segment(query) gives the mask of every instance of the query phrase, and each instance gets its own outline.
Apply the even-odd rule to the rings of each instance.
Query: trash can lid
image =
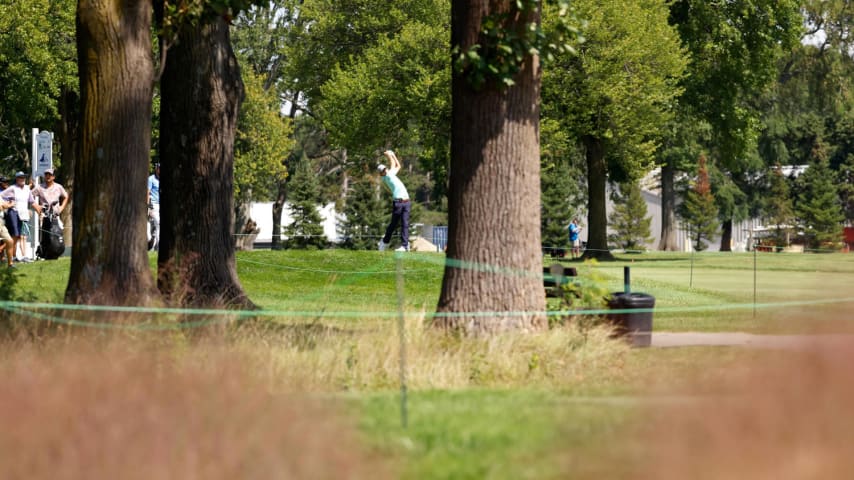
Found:
[[[646,293],[640,292],[632,292],[628,293],[622,292],[613,292],[609,301],[609,306],[613,307],[632,308],[653,308],[655,305],[655,297]]]

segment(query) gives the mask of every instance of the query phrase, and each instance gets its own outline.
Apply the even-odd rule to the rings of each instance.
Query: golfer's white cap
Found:
[[[377,169],[378,172],[382,172],[386,170],[388,168],[383,164],[378,164]]]

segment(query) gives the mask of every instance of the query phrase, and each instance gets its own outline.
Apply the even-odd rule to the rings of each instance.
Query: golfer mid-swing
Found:
[[[385,250],[388,246],[392,236],[399,223],[401,224],[401,235],[402,245],[396,251],[409,251],[409,222],[411,205],[407,189],[397,175],[401,167],[400,163],[393,151],[387,149],[384,153],[392,167],[388,168],[383,164],[379,164],[377,168],[380,175],[381,175],[383,184],[391,191],[393,200],[393,207],[391,220],[383,238],[378,245],[380,251]]]

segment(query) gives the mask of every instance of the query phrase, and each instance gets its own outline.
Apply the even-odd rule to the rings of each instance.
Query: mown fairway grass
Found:
[[[711,252],[695,255],[692,263],[691,254],[657,253],[618,256],[618,261],[598,264],[596,268],[610,278],[610,288],[622,290],[623,266],[631,267],[632,289],[655,295],[657,307],[664,307],[655,317],[655,330],[790,332],[835,329],[850,330],[852,318],[839,313],[851,310],[854,299],[854,254],[825,254],[721,253]],[[754,316],[754,281],[758,308]],[[677,311],[681,308],[696,308],[698,311]]]
[[[749,253],[700,253],[693,257],[693,274],[691,255],[682,253],[651,253],[619,256],[617,260],[589,266],[576,262],[564,262],[579,268],[582,282],[590,276],[590,268],[599,272],[610,291],[621,291],[623,287],[623,266],[631,266],[633,290],[648,293],[656,297],[655,329],[661,331],[718,331],[789,332],[816,329],[848,329],[838,311],[840,306],[847,308],[851,304],[833,302],[854,297],[854,254],[779,254],[763,253],[756,256],[756,300],[759,306],[754,316],[754,255]],[[397,263],[394,253],[330,250],[326,251],[268,251],[240,252],[237,257],[239,277],[253,300],[263,309],[287,312],[300,319],[364,323],[373,321],[390,322],[397,311],[396,280]],[[439,296],[444,258],[438,254],[411,253],[402,257],[399,267],[403,270],[405,310],[412,314],[434,311]],[[40,301],[57,302],[61,300],[67,280],[68,258],[19,266],[19,293]],[[816,302],[831,302],[829,306],[812,305]]]
[[[333,385],[333,396],[348,398],[355,409],[365,441],[376,455],[391,462],[404,478],[605,478],[630,477],[632,456],[642,447],[625,435],[627,427],[638,421],[638,406],[646,399],[678,392],[678,386],[688,379],[703,383],[730,375],[732,364],[747,364],[776,353],[726,348],[695,348],[660,350],[635,350],[603,356],[602,360],[560,384],[534,384],[520,378],[500,388],[493,386],[418,388],[409,391],[409,426],[401,427],[400,398],[393,385],[360,387]],[[706,253],[694,257],[693,287],[689,287],[690,256],[683,254],[650,254],[619,257],[617,262],[586,266],[575,263],[584,279],[589,267],[604,275],[608,290],[622,290],[622,266],[632,266],[633,289],[655,295],[658,308],[709,307],[696,312],[656,312],[656,330],[802,331],[826,323],[827,315],[841,315],[839,309],[779,307],[760,308],[755,319],[751,307],[727,308],[753,302],[753,255]],[[296,319],[341,322],[393,330],[397,305],[394,253],[333,251],[260,251],[238,253],[238,271],[250,297],[266,310],[297,312]],[[850,298],[854,267],[854,255],[764,254],[758,256],[757,290],[759,303],[800,302]],[[405,307],[413,318],[434,308],[439,294],[444,256],[428,254],[408,254],[401,259],[405,282]],[[45,302],[60,302],[67,279],[68,259],[19,266],[17,296]],[[538,357],[530,354],[515,360],[529,365]],[[365,361],[342,353],[340,363]],[[389,345],[378,345],[376,349],[393,349],[394,333],[389,334]],[[292,364],[286,358],[279,367],[285,375]],[[264,346],[276,355],[275,339]],[[394,368],[396,360],[390,355],[390,368]],[[625,456],[614,459],[613,451]],[[847,324],[834,324],[836,330]]]

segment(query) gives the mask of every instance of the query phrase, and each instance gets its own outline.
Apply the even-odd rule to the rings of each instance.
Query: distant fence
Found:
[[[447,246],[448,238],[448,226],[432,226],[432,243],[437,246],[438,251],[443,252]]]

